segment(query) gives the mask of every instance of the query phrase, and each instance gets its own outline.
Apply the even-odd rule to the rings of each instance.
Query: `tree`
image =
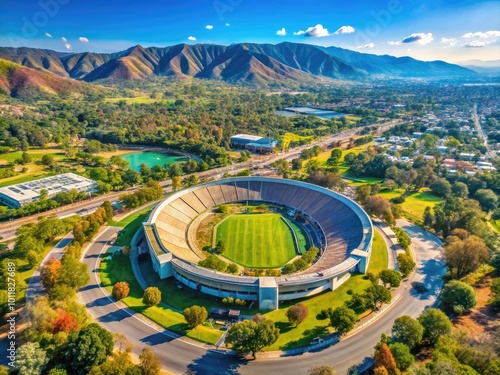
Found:
[[[406,345],[411,349],[412,349],[419,345],[423,337],[424,328],[419,321],[409,316],[401,316],[396,319],[392,327],[392,334],[396,342],[402,343]]]
[[[147,305],[149,307],[156,305],[158,305],[161,301],[161,294],[160,290],[156,287],[148,287],[144,292],[143,299],[143,303]]]
[[[222,254],[224,252],[225,248],[225,244],[223,240],[221,239],[219,240],[218,240],[214,249],[214,252],[217,254]]]
[[[111,221],[114,215],[113,208],[111,202],[106,200],[106,201],[102,202],[104,203],[100,206],[104,208],[106,215],[106,221]]]
[[[471,272],[475,271],[480,265],[488,260],[490,251],[483,240],[476,236],[472,235],[462,240],[456,236],[450,236],[445,239],[447,244],[444,248],[445,257],[447,266],[453,274],[453,271],[456,278],[460,278]]]
[[[18,238],[13,249],[14,253],[20,258],[25,259],[29,251],[34,251],[39,254],[43,253],[44,247],[42,242],[30,235],[23,235]]]
[[[369,302],[372,309],[379,309],[383,303],[389,303],[392,298],[390,291],[381,285],[373,285],[366,289],[364,295],[366,300]]]
[[[61,263],[58,259],[52,258],[45,264],[45,266],[41,268],[40,273],[43,285],[47,289],[52,289],[57,283],[59,279],[61,270]]]
[[[62,258],[61,263],[61,267],[59,279],[59,282],[67,285],[75,289],[77,289],[87,284],[89,280],[89,277],[87,265],[81,262],[76,258],[68,254],[64,254]]]
[[[185,309],[184,308],[183,314],[185,319],[187,323],[190,328],[194,328],[199,325],[204,323],[208,317],[208,313],[205,307],[203,307],[196,305],[194,305]]]
[[[274,343],[279,338],[279,329],[276,328],[273,321],[268,319],[265,319],[258,323],[252,320],[247,320],[233,325],[229,330],[225,340],[226,344],[231,345],[234,350],[245,353],[250,351],[254,357],[256,352],[261,350],[261,349]]]
[[[406,254],[401,253],[397,256],[398,266],[399,269],[402,274],[403,277],[408,277],[416,266],[416,263],[413,261],[412,257]]]
[[[75,330],[79,328],[79,325],[75,318],[63,309],[57,309],[57,317],[52,321],[53,329],[53,333],[64,332],[68,333]]]
[[[465,183],[458,181],[452,185],[452,191],[453,195],[459,198],[467,198],[468,194],[469,196],[469,191],[467,186]]]
[[[440,297],[446,307],[452,309],[456,306],[461,307],[464,311],[468,311],[476,305],[475,291],[471,286],[463,282],[456,280],[452,280],[444,286]]]
[[[327,164],[330,166],[337,166],[339,163],[342,156],[342,149],[338,148],[334,148],[330,153],[330,157],[327,160]]]
[[[374,354],[374,368],[382,367],[386,369],[389,375],[399,374],[398,373],[396,362],[388,346],[384,343]]]
[[[480,204],[484,211],[488,212],[493,210],[497,207],[498,203],[498,196],[495,192],[490,189],[478,189],[474,195],[474,197]]]
[[[177,175],[176,176],[172,176],[171,181],[172,179],[172,190],[175,191],[179,190],[181,187],[181,177]]]
[[[139,357],[140,362],[139,366],[143,375],[156,375],[160,372],[161,368],[161,364],[159,359],[156,355],[151,349],[150,347],[146,346],[142,351]]]
[[[272,163],[272,165],[275,169],[276,167],[276,171],[278,175],[280,175],[285,176],[287,173],[289,169],[289,162],[285,159],[279,159]]]
[[[389,348],[395,360],[397,367],[401,370],[406,370],[415,363],[415,358],[410,352],[410,348],[406,345],[402,343],[389,343]]]
[[[296,326],[306,319],[309,314],[309,310],[307,306],[301,303],[298,303],[290,307],[286,313],[287,319],[288,317],[289,322]]]
[[[429,185],[433,193],[438,196],[442,197],[446,197],[450,195],[451,193],[451,185],[446,179],[442,178]]]
[[[380,279],[384,284],[387,288],[387,284],[388,284],[392,287],[397,287],[400,285],[402,278],[401,273],[395,270],[385,269],[387,270],[382,270],[379,274]]]
[[[62,364],[67,364],[70,374],[82,375],[87,374],[92,368],[105,362],[108,356],[112,355],[114,343],[112,336],[108,331],[101,327],[96,323],[92,323],[69,336],[66,348],[62,354],[63,358]]]
[[[417,319],[422,325],[424,329],[423,338],[429,340],[430,344],[434,344],[441,335],[445,335],[451,332],[452,325],[450,321],[446,315],[440,310],[435,308],[429,308]]]
[[[44,154],[41,160],[42,164],[50,167],[51,166],[54,164],[54,158],[53,156],[49,154]]]
[[[316,365],[309,368],[308,375],[336,375],[336,373],[333,367],[332,366],[324,365]]]
[[[340,336],[348,332],[353,329],[357,321],[357,316],[354,310],[351,309],[344,305],[339,307],[338,307],[333,310],[330,316],[330,321],[331,325],[335,328]]]
[[[371,195],[371,189],[369,185],[361,185],[356,188],[356,201],[362,205],[365,205],[368,201]]]
[[[126,282],[117,282],[113,287],[112,291],[112,295],[115,299],[120,300],[127,297],[129,295],[130,289],[129,284]]]
[[[32,250],[31,250],[27,253],[26,258],[28,265],[31,269],[37,266],[41,259],[41,255],[36,252]]]
[[[48,359],[45,350],[41,349],[39,343],[29,342],[19,347],[16,354],[15,367],[19,372],[20,374],[27,375],[40,375]]]
[[[369,198],[368,202],[364,206],[367,212],[371,215],[373,215],[380,218],[384,216],[389,210],[390,213],[391,209],[391,203],[387,200],[386,199],[379,196],[374,195]]]

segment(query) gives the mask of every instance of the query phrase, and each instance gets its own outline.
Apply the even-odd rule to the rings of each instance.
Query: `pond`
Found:
[[[180,162],[185,162],[189,160],[189,158],[181,155],[176,155],[172,154],[155,152],[149,151],[133,153],[122,155],[122,158],[130,163],[130,168],[136,171],[139,171],[140,165],[144,163],[147,167],[151,168],[157,165],[164,167],[165,164]]]

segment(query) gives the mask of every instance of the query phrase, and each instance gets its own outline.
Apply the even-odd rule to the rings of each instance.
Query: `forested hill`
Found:
[[[477,74],[468,69],[441,61],[427,62],[419,61],[409,57],[378,56],[351,51],[335,47],[324,48],[312,45],[285,42],[276,45],[268,44],[243,43],[226,46],[210,44],[199,44],[193,45],[181,44],[163,48],[135,46],[123,51],[111,54],[89,52],[72,54],[40,49],[0,47],[0,58],[12,61],[28,67],[56,74],[62,77],[79,79],[91,82],[101,79],[140,79],[155,75],[181,77],[191,76],[199,78],[218,79],[233,83],[265,84],[269,82],[318,80],[331,79],[354,80],[376,77],[405,77],[450,78],[470,77]]]

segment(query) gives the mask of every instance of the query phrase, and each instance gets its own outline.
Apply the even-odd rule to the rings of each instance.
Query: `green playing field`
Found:
[[[281,214],[267,213],[265,214],[236,214],[229,217],[220,223],[216,231],[216,240],[222,239],[225,244],[225,250],[223,256],[243,266],[251,268],[277,268],[282,266],[296,256],[294,239],[291,231],[281,218]]]

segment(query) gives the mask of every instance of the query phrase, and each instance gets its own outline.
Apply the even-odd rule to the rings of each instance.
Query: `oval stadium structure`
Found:
[[[261,310],[276,309],[280,301],[291,300],[314,295],[326,290],[335,289],[349,278],[352,271],[366,273],[370,257],[373,237],[373,228],[370,218],[360,206],[345,196],[312,184],[292,180],[264,177],[235,177],[198,185],[175,193],[156,206],[144,224],[144,231],[154,270],[163,278],[173,277],[179,282],[195,290],[221,298],[230,296],[244,300],[257,302]],[[317,261],[308,269],[300,273],[273,277],[268,276],[262,277],[238,276],[218,272],[198,266],[197,262],[205,257],[193,244],[191,239],[202,214],[218,205],[237,202],[266,202],[287,207],[306,218],[310,228],[321,251]]]

